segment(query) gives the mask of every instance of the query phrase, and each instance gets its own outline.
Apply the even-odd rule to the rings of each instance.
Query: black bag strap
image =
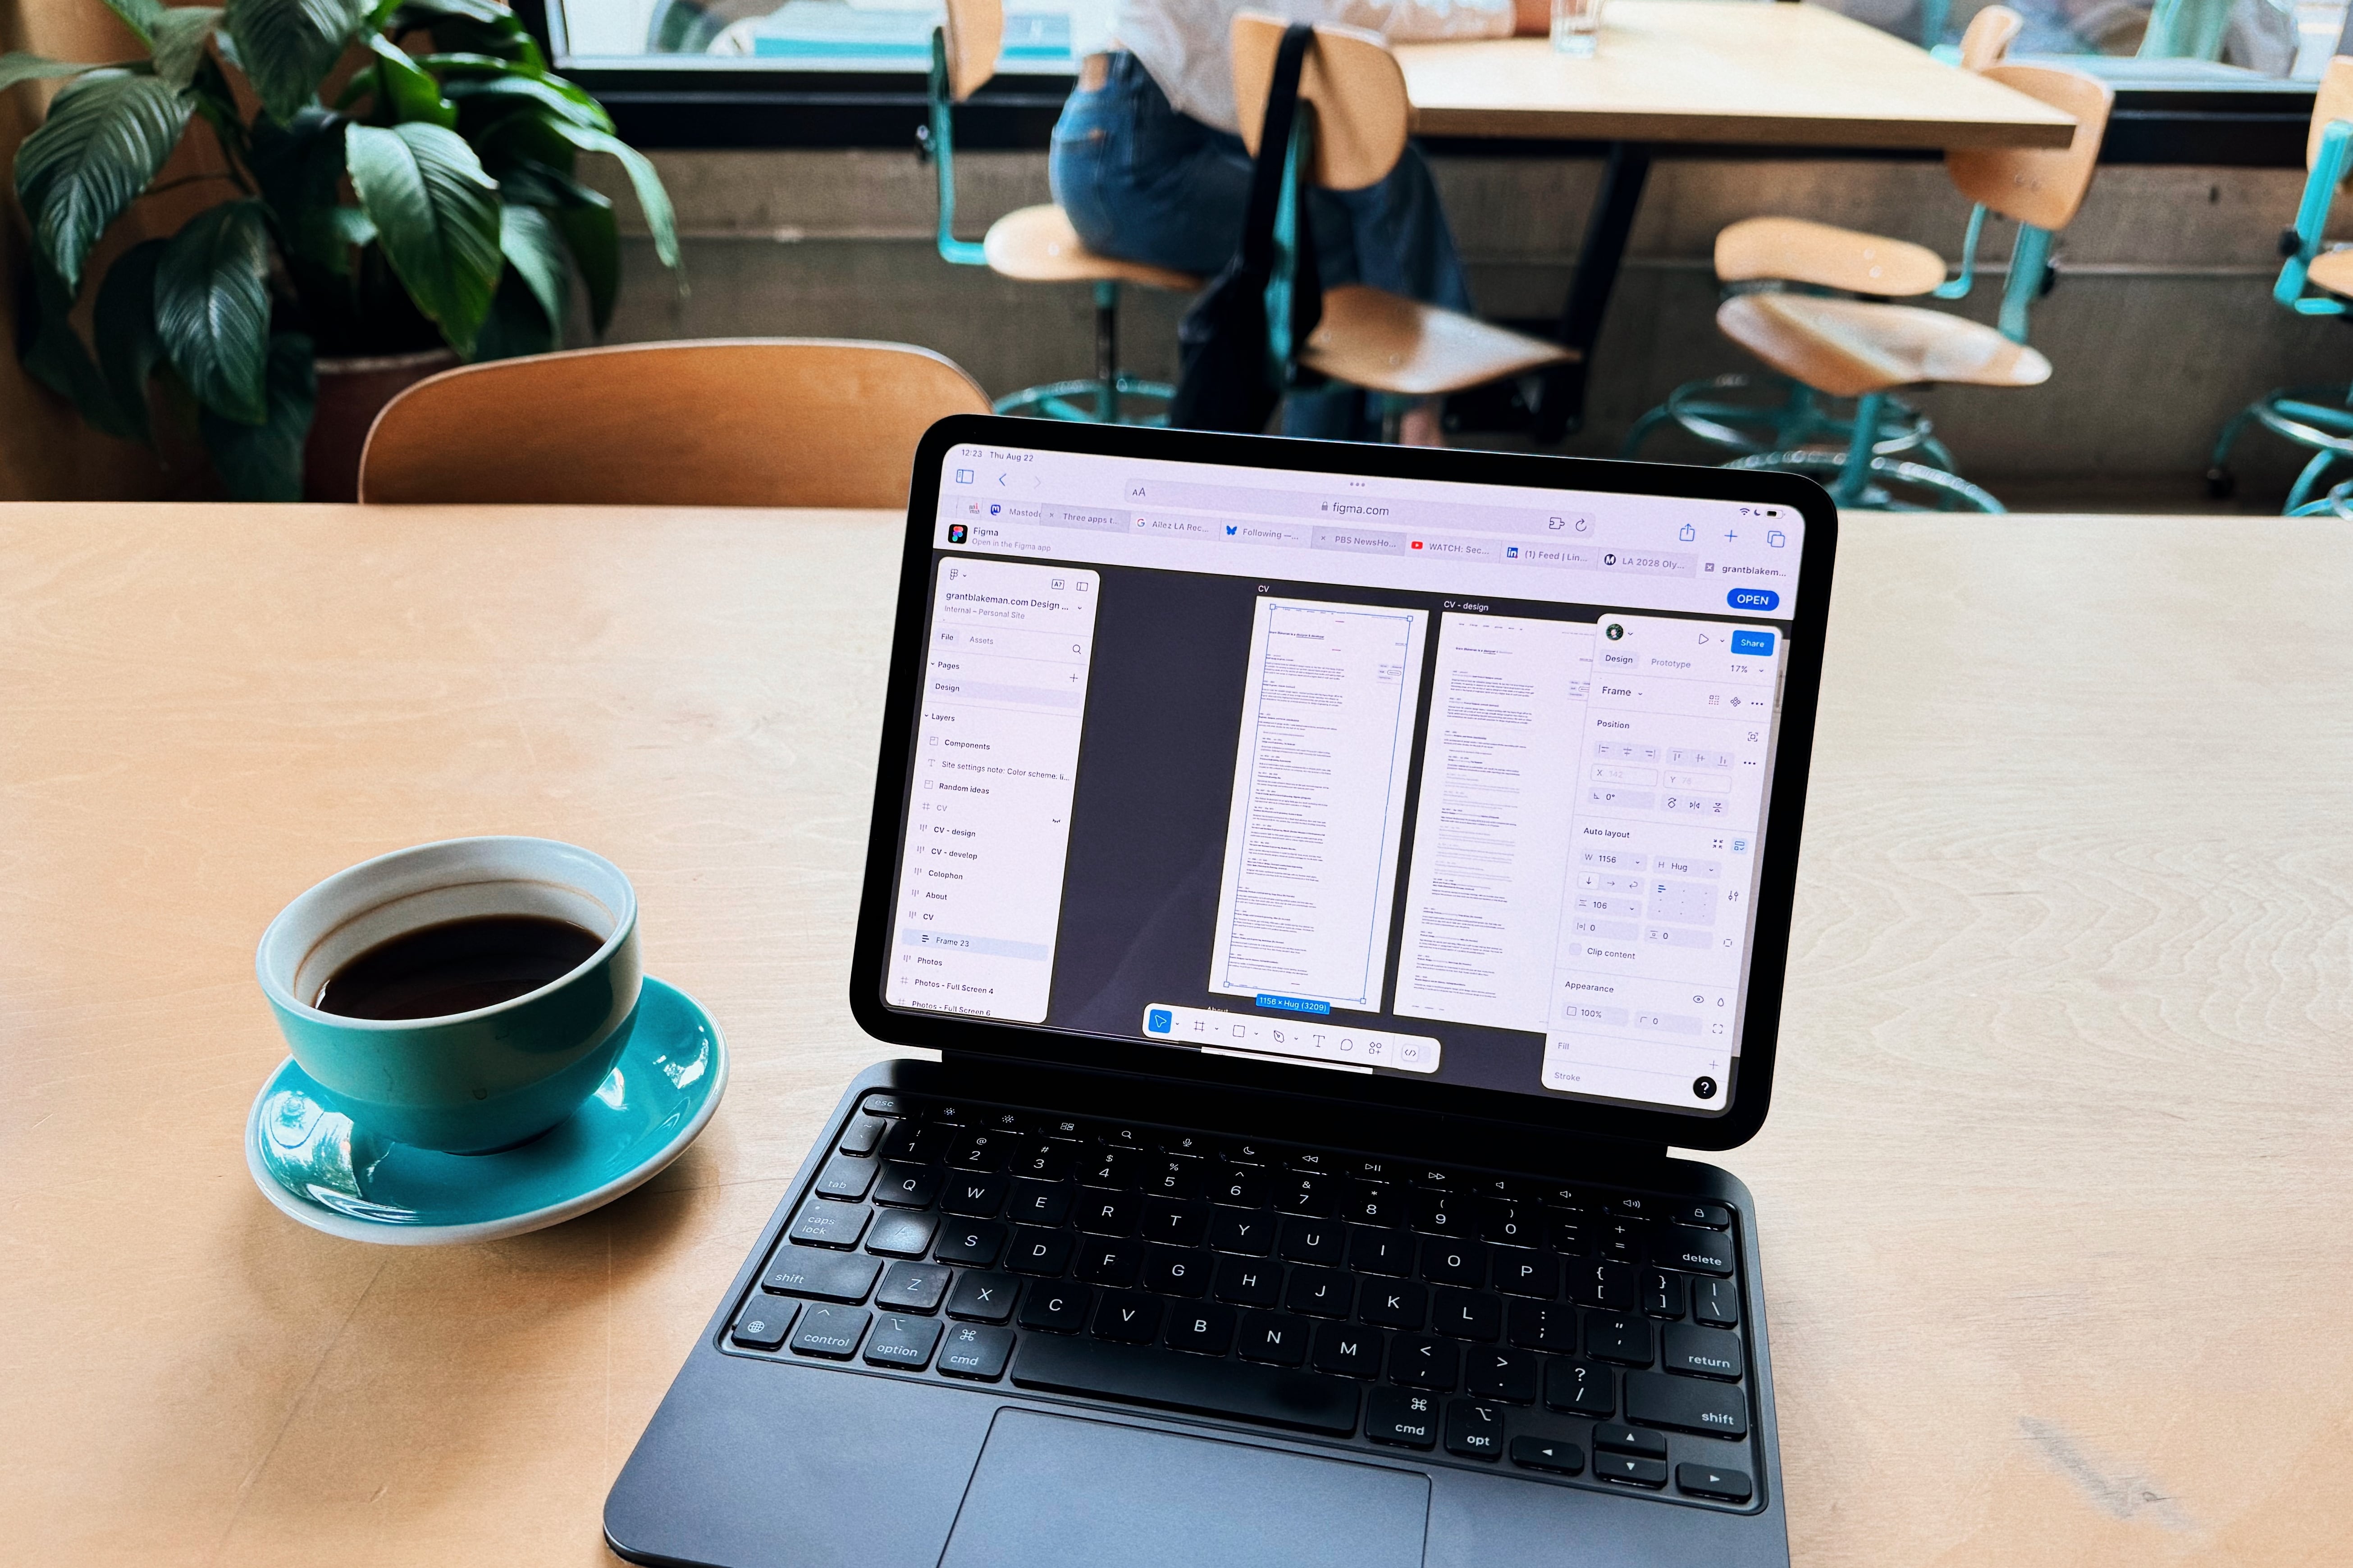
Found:
[[[1295,118],[1305,55],[1314,37],[1314,26],[1303,22],[1288,25],[1280,44],[1268,98],[1242,235],[1240,258],[1243,269],[1261,273],[1271,270],[1273,260],[1273,230]]]

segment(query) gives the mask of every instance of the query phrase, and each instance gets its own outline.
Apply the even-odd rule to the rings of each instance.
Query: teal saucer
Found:
[[[313,1082],[290,1058],[266,1081],[250,1112],[245,1140],[248,1168],[266,1198],[304,1225],[347,1239],[396,1245],[439,1245],[495,1239],[539,1229],[587,1212],[635,1188],[671,1163],[702,1130],[723,1095],[729,1059],[719,1026],[691,996],[650,976],[644,979],[635,1029],[612,1073],[571,1117],[523,1146],[491,1154],[453,1155],[391,1142],[327,1109]]]

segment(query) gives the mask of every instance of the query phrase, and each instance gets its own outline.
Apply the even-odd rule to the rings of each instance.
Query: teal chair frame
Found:
[[[1823,395],[1790,378],[1768,373],[1737,373],[1682,384],[1631,426],[1620,454],[1630,458],[1652,433],[1672,422],[1709,445],[1741,455],[1731,466],[1838,474],[1838,484],[1858,486],[1849,506],[1894,505],[1890,492],[1872,498],[1871,464],[1883,476],[1932,492],[1940,510],[1957,505],[1980,510],[2003,510],[1989,492],[1955,476],[1951,453],[1935,437],[1930,422],[1915,406],[1890,394],[1858,399],[1852,414],[1842,416],[1827,406]],[[2014,342],[2028,342],[2032,306],[2051,287],[2053,234],[2022,223],[2013,246],[1998,314],[1998,329]],[[1926,296],[1946,301],[1966,299],[1973,292],[1978,274],[1978,253],[1989,208],[1978,203],[1966,222],[1959,271]],[[1928,461],[1898,461],[1915,452]],[[1808,287],[1801,291],[1828,295],[1831,290]]]
[[[1122,284],[1114,279],[1093,281],[1095,372],[1091,378],[1066,380],[1026,388],[994,400],[997,414],[1038,416],[1075,422],[1165,426],[1166,405],[1176,390],[1169,384],[1132,376],[1118,369],[1118,334]],[[985,245],[958,238],[955,231],[956,193],[954,163],[953,97],[950,92],[945,27],[933,29],[927,93],[927,150],[938,181],[936,247],[943,259],[956,266],[987,266]]]
[[[2206,478],[2210,496],[2220,500],[2235,490],[2235,476],[2229,466],[2230,452],[2250,425],[2258,425],[2314,454],[2298,476],[2283,510],[2288,516],[2331,513],[2340,486],[2318,501],[2312,499],[2330,467],[2353,456],[2353,388],[2338,385],[2274,389],[2246,407],[2225,425],[2212,450]],[[2294,227],[2281,237],[2284,260],[2273,291],[2275,302],[2299,316],[2347,318],[2349,301],[2332,293],[2307,293],[2309,268],[2326,247],[2325,230],[2336,194],[2353,161],[2353,122],[2339,120],[2326,125],[2306,178]]]

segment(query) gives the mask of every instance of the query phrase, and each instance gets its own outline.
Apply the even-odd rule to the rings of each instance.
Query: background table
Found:
[[[845,1079],[880,1052],[853,1028],[843,995],[896,558],[897,520],[853,513],[14,506],[0,515],[0,1556],[31,1564],[595,1564],[604,1492]],[[1776,1105],[1758,1140],[1723,1157],[1758,1200],[1792,1546],[1799,1564],[2275,1567],[2340,1563],[2353,1501],[2353,1120],[2347,1003],[2353,967],[2352,645],[2342,525],[2271,521],[1854,518],[1840,570]],[[703,998],[728,1030],[736,1076],[701,1143],[649,1186],[585,1219],[512,1241],[442,1250],[366,1247],[298,1227],[252,1189],[238,1147],[248,1105],[281,1051],[250,972],[253,942],[280,904],[322,874],[398,844],[485,830],[561,835],[610,854],[638,883],[648,967]]]
[[[1731,0],[1609,0],[1596,57],[1579,59],[1558,56],[1545,38],[1518,38],[1398,46],[1418,134],[1599,142],[1608,144],[1606,167],[1556,337],[1579,358],[1547,374],[1534,426],[1539,442],[1555,443],[1581,422],[1592,354],[1657,143],[1900,151],[1964,147],[2065,147],[2073,136],[2073,118],[2018,91],[1936,60],[1924,50],[1821,6]]]

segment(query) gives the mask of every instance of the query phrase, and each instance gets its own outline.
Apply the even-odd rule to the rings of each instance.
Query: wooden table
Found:
[[[871,513],[0,506],[0,1512],[10,1563],[464,1568],[599,1563],[602,1495],[847,1077],[880,1052],[853,1029],[843,997],[900,525]],[[2353,1503],[2353,1126],[2347,1000],[2353,983],[2353,648],[2342,526],[2323,521],[1856,518],[1840,573],[1776,1107],[1761,1137],[1725,1156],[1760,1204],[1792,1545],[1799,1565],[2274,1568],[2339,1563]],[[384,1249],[328,1238],[281,1217],[252,1187],[238,1150],[248,1104],[282,1052],[251,975],[252,943],[276,908],[320,875],[398,844],[482,830],[557,834],[610,854],[638,883],[649,966],[711,1005],[736,1053],[729,1100],[695,1149],[644,1190],[558,1229],[476,1247]]]
[[[1735,0],[1608,0],[1597,55],[1583,60],[1558,56],[1542,37],[1398,46],[1419,135],[1606,142],[1606,167],[1556,335],[1580,357],[1549,374],[1535,416],[1537,439],[1555,443],[1580,423],[1593,351],[1657,144],[1904,151],[1963,147],[2066,147],[2073,134],[2073,118],[2024,94],[1935,60],[1924,50],[1821,6]]]

